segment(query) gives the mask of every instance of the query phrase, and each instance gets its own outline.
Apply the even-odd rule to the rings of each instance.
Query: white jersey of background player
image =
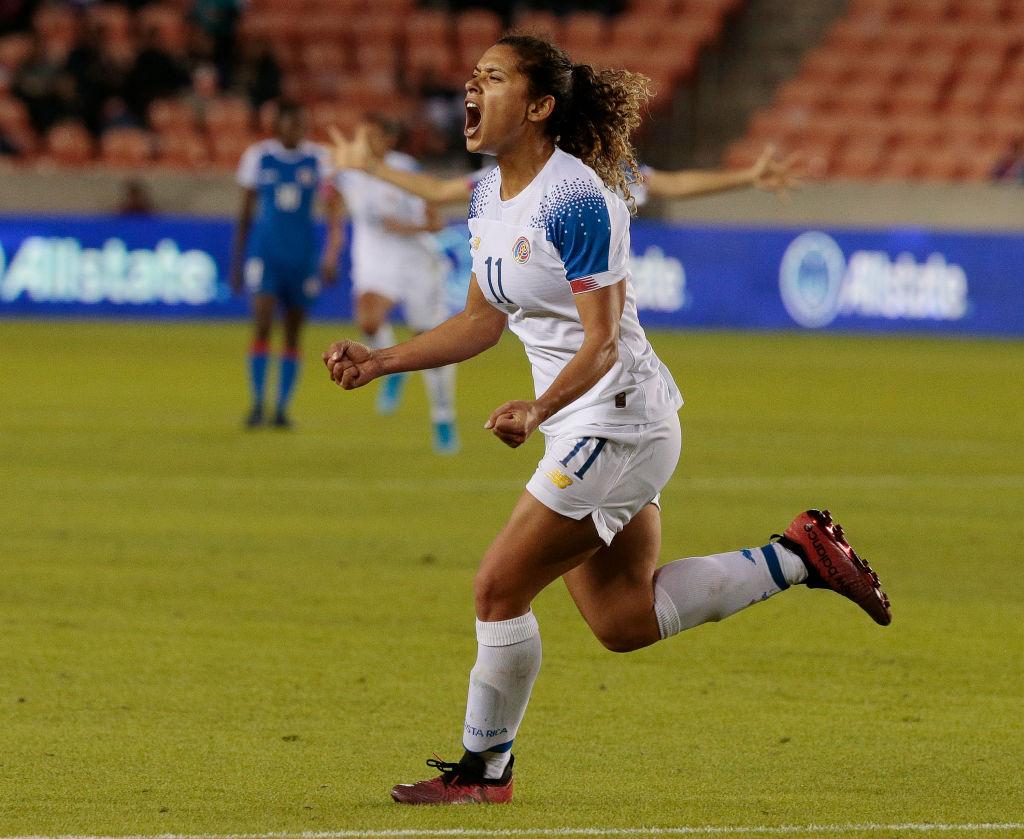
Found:
[[[391,346],[396,341],[388,317],[397,304],[401,304],[406,325],[420,333],[440,324],[447,315],[444,290],[445,263],[428,234],[442,227],[436,213],[421,199],[382,180],[358,171],[339,172],[336,182],[352,221],[351,255],[355,316],[367,344],[376,348]],[[454,365],[423,372],[429,401],[435,451],[454,454],[459,446],[455,426]],[[419,167],[414,158],[394,150],[401,128],[389,120],[374,117],[368,124],[370,141],[389,166],[399,171],[415,171]],[[378,396],[378,412],[387,415],[397,410],[405,373],[383,379]]]

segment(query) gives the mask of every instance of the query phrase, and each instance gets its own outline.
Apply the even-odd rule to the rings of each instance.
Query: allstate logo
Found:
[[[846,270],[846,261],[843,252],[834,239],[822,232],[813,231],[802,234],[792,241],[783,255],[779,273],[779,282],[782,301],[787,311],[794,321],[807,328],[821,328],[832,322],[839,312],[841,292]]]
[[[513,243],[512,254],[515,261],[520,264],[525,264],[529,259],[531,255],[531,250],[529,241],[525,236],[521,236]]]

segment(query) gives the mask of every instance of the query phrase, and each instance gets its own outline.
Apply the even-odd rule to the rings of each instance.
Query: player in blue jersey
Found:
[[[300,337],[307,311],[319,295],[321,281],[334,282],[341,244],[337,195],[332,188],[326,191],[329,217],[328,238],[318,267],[316,227],[314,212],[321,186],[328,174],[329,156],[323,147],[305,140],[305,120],[301,108],[292,102],[282,102],[277,109],[274,138],[255,143],[241,156],[236,179],[244,191],[234,242],[231,282],[236,293],[247,287],[253,296],[254,333],[249,355],[252,405],[245,424],[252,429],[263,424],[266,418],[264,405],[270,336],[277,309],[282,311],[283,341],[279,365],[278,390],[271,421],[276,428],[290,428],[288,410],[300,367]]]
[[[722,619],[797,584],[830,589],[854,601],[880,625],[891,622],[890,606],[872,570],[856,555],[830,514],[811,509],[798,515],[775,542],[658,565],[661,537],[661,494],[680,456],[680,392],[640,326],[629,270],[629,233],[628,176],[638,176],[630,140],[649,95],[647,80],[636,74],[575,64],[558,47],[530,36],[506,36],[483,55],[466,84],[466,149],[495,155],[498,166],[474,187],[469,214],[473,274],[465,309],[439,326],[394,347],[375,350],[349,340],[335,342],[323,355],[332,379],[346,390],[359,387],[383,375],[456,363],[492,348],[507,327],[521,340],[533,370],[534,396],[513,399],[494,409],[484,427],[513,449],[538,430],[545,438],[545,451],[506,523],[486,551],[474,582],[478,650],[470,681],[461,741],[465,751],[459,762],[428,761],[441,775],[391,789],[394,800],[405,804],[504,803],[513,797],[513,745],[541,665],[540,632],[531,604],[541,590],[561,577],[585,621],[607,649],[623,652],[639,649],[701,624]],[[335,163],[348,166],[344,141],[337,147]]]

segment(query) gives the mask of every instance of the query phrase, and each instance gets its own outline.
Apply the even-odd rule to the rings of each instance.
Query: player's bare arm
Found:
[[[584,339],[580,349],[540,397],[532,401],[509,401],[493,412],[486,425],[503,442],[514,448],[522,445],[533,431],[545,420],[590,390],[612,367],[618,358],[619,324],[625,301],[625,280],[613,285],[575,295],[574,299],[584,330]]]
[[[647,170],[646,185],[651,196],[669,198],[687,198],[746,188],[753,188],[774,193],[783,201],[787,200],[789,190],[798,189],[801,184],[799,155],[793,154],[785,158],[779,158],[774,147],[768,144],[754,164],[749,167],[730,171],[714,170],[681,170],[677,171]]]
[[[383,160],[372,153],[365,126],[358,126],[351,139],[346,137],[336,128],[328,129],[332,142],[332,158],[336,168],[359,170],[392,184],[432,204],[467,203],[473,189],[466,177],[442,178],[425,173],[400,170],[387,165]]]
[[[344,241],[344,230],[342,221],[344,216],[344,202],[339,192],[334,187],[327,187],[324,192],[324,211],[326,227],[326,239],[321,260],[320,271],[321,277],[325,284],[332,285],[337,278],[339,260]]]
[[[500,338],[506,324],[506,315],[488,304],[473,276],[465,309],[432,329],[395,346],[379,350],[372,350],[356,342],[345,340],[333,343],[323,355],[323,359],[332,379],[344,389],[358,388],[382,375],[440,367],[462,361],[475,356],[494,346]]]
[[[234,236],[230,274],[230,282],[232,290],[236,293],[240,293],[243,288],[243,265],[246,247],[251,229],[257,200],[257,190],[250,188],[243,188],[240,208]]]

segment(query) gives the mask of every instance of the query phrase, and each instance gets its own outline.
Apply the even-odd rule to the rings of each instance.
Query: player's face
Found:
[[[287,148],[293,148],[299,144],[302,140],[304,135],[304,120],[300,114],[293,112],[289,112],[280,116],[277,122],[277,137],[282,144]]]
[[[514,50],[507,45],[495,45],[484,53],[466,84],[466,119],[464,131],[467,151],[496,155],[514,147],[530,123],[527,114],[530,103],[528,79],[517,70],[518,58]]]

